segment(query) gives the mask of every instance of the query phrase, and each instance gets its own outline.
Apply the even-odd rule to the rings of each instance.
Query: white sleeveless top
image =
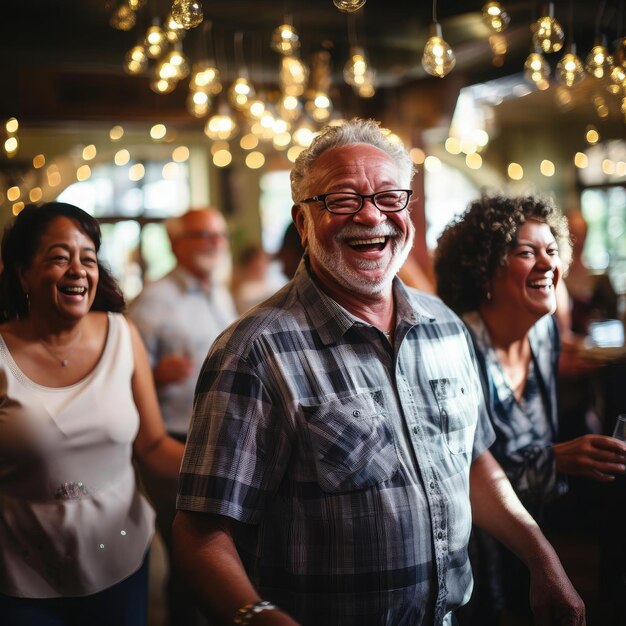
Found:
[[[123,315],[109,313],[106,345],[98,364],[86,378],[74,385],[62,388],[43,387],[28,379],[16,364],[0,335],[0,593],[12,596],[39,598],[88,595],[103,590],[126,578],[139,568],[152,538],[154,523],[154,511],[138,489],[132,462],[132,445],[139,427],[139,419],[133,398],[131,385],[134,363],[130,331]]]

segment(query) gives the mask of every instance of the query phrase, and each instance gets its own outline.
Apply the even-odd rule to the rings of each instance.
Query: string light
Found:
[[[122,4],[116,8],[110,19],[110,24],[112,27],[122,31],[129,31],[136,25],[136,14],[128,4]]]
[[[159,21],[156,17],[152,26],[149,27],[145,35],[144,44],[147,56],[153,59],[159,58],[162,54],[167,41],[163,30],[159,25]]]

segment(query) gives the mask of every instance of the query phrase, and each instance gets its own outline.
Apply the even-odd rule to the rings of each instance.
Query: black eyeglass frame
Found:
[[[350,192],[332,192],[315,196],[301,200],[299,203],[305,203],[322,202],[326,210],[335,215],[353,215],[359,212],[363,207],[366,199],[370,199],[376,208],[383,213],[396,213],[406,209],[409,204],[410,199],[413,193],[412,189],[391,189],[377,192],[367,195]],[[334,211],[329,208],[326,202],[326,198],[333,195],[358,196],[361,200],[359,207],[353,211]],[[380,207],[376,201],[376,196],[386,194],[393,192],[403,192],[407,194],[406,204],[401,208],[391,210]]]

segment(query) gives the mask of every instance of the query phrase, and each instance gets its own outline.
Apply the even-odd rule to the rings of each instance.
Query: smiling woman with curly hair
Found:
[[[478,308],[481,302],[491,294],[491,279],[497,269],[505,265],[508,252],[515,241],[520,226],[530,219],[546,223],[555,238],[563,265],[568,266],[571,255],[571,248],[566,220],[550,200],[533,196],[514,198],[502,196],[484,196],[479,200],[472,202],[464,213],[445,229],[438,242],[435,259],[439,295],[459,315]]]
[[[611,438],[598,435],[587,435],[560,443],[556,386],[559,351],[559,337],[553,315],[556,308],[556,289],[570,258],[571,249],[566,221],[551,201],[533,196],[514,198],[502,196],[483,196],[445,229],[439,240],[435,256],[435,269],[439,295],[464,321],[474,344],[488,410],[496,435],[491,451],[502,466],[522,502],[541,525],[545,505],[566,491],[565,475],[581,475],[603,482],[613,481],[615,474],[623,473],[626,445]],[[529,615],[527,576],[520,561],[476,528],[470,548],[476,584],[472,601],[459,615],[460,624],[497,624],[501,608],[522,615]]]

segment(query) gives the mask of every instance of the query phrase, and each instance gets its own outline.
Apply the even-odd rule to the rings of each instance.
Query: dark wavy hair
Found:
[[[6,321],[26,318],[28,314],[28,303],[19,278],[20,271],[30,267],[38,249],[42,237],[51,222],[58,217],[65,217],[74,221],[82,232],[92,240],[97,253],[101,244],[101,234],[99,225],[95,218],[74,205],[58,202],[50,202],[39,205],[28,204],[5,230],[2,240],[1,253],[3,268],[0,277],[0,321]],[[107,268],[98,260],[99,278],[94,301],[90,310],[120,312],[125,308],[124,297],[116,281]]]
[[[498,195],[485,195],[469,205],[466,211],[446,227],[439,239],[435,253],[434,262],[438,293],[445,303],[459,315],[478,308],[489,292],[491,279],[497,270],[505,265],[507,252],[516,242],[517,231],[527,220],[533,219],[547,224],[556,240],[564,268],[568,267],[571,256],[571,244],[566,220],[551,200],[535,196],[509,197]]]

